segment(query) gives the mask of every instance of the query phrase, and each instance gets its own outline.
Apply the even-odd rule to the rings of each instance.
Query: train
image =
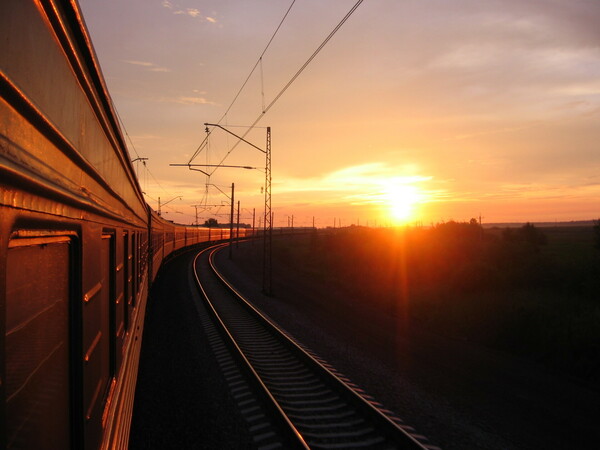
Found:
[[[0,281],[0,393],[3,406],[0,410],[0,448],[72,449],[127,448],[149,288],[163,261],[182,249],[212,241],[230,239],[230,230],[177,225],[163,219],[146,203],[77,0],[3,0],[0,4]],[[240,229],[239,238],[251,235],[252,229]]]

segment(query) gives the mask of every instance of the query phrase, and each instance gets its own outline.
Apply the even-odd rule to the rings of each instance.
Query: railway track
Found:
[[[258,311],[219,274],[213,263],[214,254],[222,247],[215,247],[199,253],[194,260],[194,275],[204,300],[202,307],[209,314],[202,314],[204,327],[210,337],[213,350],[223,357],[222,365],[225,376],[234,376],[230,384],[243,414],[245,410],[251,431],[256,430],[255,444],[260,448],[311,448],[334,449],[369,448],[394,449],[436,449],[428,444],[425,437],[410,432],[410,427],[402,427],[346,383],[331,369],[304,350]],[[240,363],[239,369],[233,368]]]

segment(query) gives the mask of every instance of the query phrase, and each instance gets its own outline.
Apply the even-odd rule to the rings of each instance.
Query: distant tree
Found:
[[[218,227],[218,222],[217,220],[213,218],[209,218],[209,219],[205,221],[204,226],[209,227]]]
[[[594,227],[593,225],[595,240],[595,248],[600,250],[600,219],[594,221]]]
[[[528,243],[537,249],[541,245],[547,244],[547,238],[541,229],[528,222],[519,229],[519,234],[520,240]]]
[[[534,225],[528,222],[520,228],[517,229],[505,228],[502,233],[503,240],[507,242],[520,243],[524,243],[538,251],[540,246],[547,244],[547,238],[544,232]]]
[[[481,237],[481,227],[476,219],[474,218],[467,222],[457,222],[453,220],[436,224],[435,228],[434,228],[437,233],[451,239],[465,240],[469,241]]]
[[[506,227],[502,232],[502,237],[504,241],[509,241],[507,242],[515,241],[515,234],[511,228]]]

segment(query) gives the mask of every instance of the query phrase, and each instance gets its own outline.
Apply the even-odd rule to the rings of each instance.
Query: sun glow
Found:
[[[415,185],[396,182],[391,182],[386,187],[386,196],[392,218],[399,223],[403,223],[414,218],[418,204],[423,200],[423,195]]]

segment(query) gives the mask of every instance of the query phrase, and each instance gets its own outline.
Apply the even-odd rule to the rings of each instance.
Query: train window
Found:
[[[6,276],[6,333],[5,337],[7,444],[8,448],[70,448],[70,375],[69,314],[71,303],[70,274],[72,270],[71,237],[52,237],[14,239],[9,242]]]

